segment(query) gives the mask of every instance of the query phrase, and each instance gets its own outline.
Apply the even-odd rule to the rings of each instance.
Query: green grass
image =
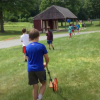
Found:
[[[33,24],[28,22],[6,22],[8,23],[4,23],[4,26],[5,32],[3,33],[0,32],[0,41],[5,40],[10,38],[17,37],[19,38],[22,34],[21,30],[23,29],[21,28],[26,28],[28,32],[30,29],[31,29]]]
[[[0,41],[15,37],[18,37],[19,38],[22,33],[22,31],[21,33],[22,28],[26,28],[28,32],[33,26],[33,23],[25,22],[6,22],[8,23],[4,23],[4,25],[5,33],[1,33],[0,31]],[[86,29],[82,30],[81,31],[81,32],[86,31],[91,31],[100,30],[100,28],[99,21],[93,21],[93,24],[91,25],[92,24],[86,21],[85,24],[86,22]],[[61,28],[61,24],[59,21],[59,29],[63,30],[64,29],[65,29],[65,23],[63,23],[64,26],[62,27]],[[54,34],[59,34],[66,33],[66,31],[63,31],[59,32],[54,32]],[[67,23],[67,29],[69,24],[70,23]],[[44,35],[46,34],[42,34],[40,35]],[[75,22],[74,24],[76,24]]]
[[[58,38],[59,39],[54,39],[54,43],[55,50],[48,50],[48,46],[45,41],[39,41],[42,43],[47,47],[48,53],[50,60],[49,64],[48,66],[51,73],[52,78],[53,78],[57,77],[58,81],[59,88],[57,93],[53,93],[52,89],[48,88],[49,82],[49,78],[47,73],[47,85],[45,93],[43,97],[43,100],[100,100],[100,42],[99,44],[100,37],[99,33],[92,33],[90,34],[76,35],[71,38],[73,39],[68,39],[68,37]],[[27,81],[28,83],[27,72],[27,65],[26,63],[22,63],[23,59],[22,48],[21,46],[17,46],[5,49],[0,49],[0,100],[32,100],[32,86],[28,86]]]

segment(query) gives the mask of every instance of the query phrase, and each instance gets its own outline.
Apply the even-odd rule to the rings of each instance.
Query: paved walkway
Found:
[[[0,49],[5,48],[12,47],[13,46],[22,45],[22,44],[20,40],[21,39],[14,39],[14,40],[0,41]],[[54,38],[64,37],[70,35],[68,33],[64,33],[62,34],[56,34],[55,33]],[[88,32],[80,32],[80,34],[85,34],[89,33],[100,32],[100,31],[90,31]],[[40,36],[39,40],[46,40],[46,36]],[[76,33],[76,35],[77,35],[77,34]]]

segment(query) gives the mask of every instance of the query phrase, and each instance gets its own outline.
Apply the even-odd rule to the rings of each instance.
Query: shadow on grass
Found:
[[[96,25],[94,26],[100,26],[100,24]]]
[[[11,35],[21,35],[23,33],[20,31],[15,31],[9,30],[11,31],[0,32],[1,37],[2,36]]]
[[[4,95],[4,93],[0,93],[0,95]]]
[[[57,92],[58,97],[59,96],[64,100],[69,100],[67,98],[63,96],[63,91],[61,87],[60,86]]]
[[[54,49],[54,51],[62,51],[64,49],[60,48],[58,49]]]
[[[93,24],[87,23],[86,22],[86,27],[90,27],[94,25]]]

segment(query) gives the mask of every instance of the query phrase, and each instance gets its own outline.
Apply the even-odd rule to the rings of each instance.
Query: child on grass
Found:
[[[42,100],[42,97],[46,88],[46,73],[44,69],[44,67],[46,67],[49,61],[49,59],[46,48],[43,44],[39,43],[38,44],[39,36],[39,31],[35,29],[31,29],[29,33],[29,37],[30,41],[32,41],[26,48],[26,55],[28,59],[27,70],[28,68],[28,73],[29,85],[32,85],[33,87],[33,91],[32,96],[33,94],[33,100]],[[38,92],[38,79],[41,84],[40,90]],[[43,65],[43,56],[45,58],[45,62]]]
[[[72,23],[72,35],[75,35],[74,29],[74,25]]]
[[[77,34],[79,34],[79,27],[80,29],[79,24],[76,25],[77,30]]]
[[[27,33],[25,28],[22,29],[23,36],[22,34],[20,38],[23,46],[24,59],[24,62],[27,62],[27,57],[25,55],[26,51],[26,47],[29,43],[29,35]]]
[[[71,38],[72,31],[72,27],[70,23],[68,30],[69,32],[69,38]]]
[[[49,46],[50,51],[51,50],[50,45],[52,46],[52,47],[54,51],[54,47],[52,43],[53,41],[53,35],[52,31],[51,31],[49,26],[46,28],[48,29],[46,33],[47,38],[47,42]]]

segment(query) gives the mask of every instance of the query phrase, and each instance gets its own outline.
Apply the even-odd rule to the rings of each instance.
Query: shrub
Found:
[[[29,17],[28,20],[28,22],[33,23],[33,17]]]
[[[18,17],[14,16],[13,15],[10,19],[11,22],[17,22],[18,21]]]
[[[21,21],[23,22],[27,22],[27,18],[22,18]]]
[[[18,22],[21,22],[21,19],[18,19]]]

